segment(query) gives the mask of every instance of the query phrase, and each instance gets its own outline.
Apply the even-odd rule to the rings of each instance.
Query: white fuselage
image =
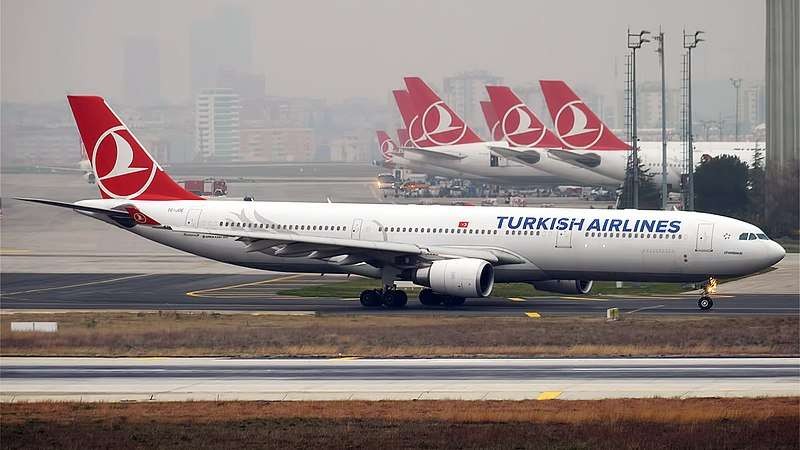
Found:
[[[437,147],[436,151],[463,156],[462,159],[439,158],[407,152],[406,159],[419,170],[425,167],[433,169],[439,168],[499,181],[503,184],[538,183],[556,180],[576,182],[583,185],[601,185],[612,186],[621,184],[624,180],[627,165],[628,151],[622,150],[603,151],[591,150],[568,150],[573,153],[600,156],[599,164],[594,167],[585,167],[565,161],[543,148],[530,148],[540,154],[540,161],[523,164],[500,157],[497,165],[492,167],[490,145],[495,144],[508,147],[506,142],[458,145]],[[738,156],[744,163],[751,164],[756,148],[761,148],[758,143],[740,142],[694,142],[694,166],[699,165],[704,155],[715,157],[726,155]],[[679,191],[684,157],[684,142],[667,142],[667,184],[671,186],[671,191]],[[660,183],[662,170],[662,142],[640,142],[639,158],[643,166],[653,177],[653,182]],[[524,151],[525,147],[515,147],[515,150]]]
[[[436,147],[431,149],[438,152],[459,155],[462,159],[452,159],[435,157],[422,154],[415,154],[411,151],[406,152],[405,157],[413,164],[430,167],[435,166],[491,180],[495,183],[504,185],[539,184],[581,180],[591,184],[615,184],[615,181],[591,171],[574,167],[557,160],[547,160],[545,157],[546,149],[534,149],[543,155],[538,163],[532,164],[525,164],[499,157],[497,166],[491,164],[493,153],[490,149],[491,145],[509,146],[508,142],[483,142],[472,144],[462,144]]]
[[[206,230],[231,231],[245,235],[250,231],[287,236],[297,235],[414,244],[419,247],[442,246],[483,249],[494,248],[519,256],[525,263],[500,265],[494,269],[497,282],[532,281],[554,279],[700,281],[712,276],[738,276],[752,273],[769,266],[783,257],[783,249],[770,239],[738,240],[742,233],[762,233],[757,227],[735,219],[700,213],[672,211],[607,210],[366,204],[290,203],[239,201],[139,201],[109,200],[82,200],[79,205],[106,209],[130,203],[165,227],[195,227]],[[240,266],[289,272],[350,273],[380,277],[380,269],[363,262],[351,265],[303,257],[283,257],[246,249],[242,240],[199,232],[178,232],[162,227],[136,225],[128,229],[146,238],[193,254]]]

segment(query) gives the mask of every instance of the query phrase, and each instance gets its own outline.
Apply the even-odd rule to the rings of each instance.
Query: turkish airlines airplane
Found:
[[[490,296],[495,282],[527,282],[544,291],[575,294],[589,293],[593,280],[618,280],[696,282],[716,277],[742,276],[754,273],[782,260],[785,250],[753,225],[730,218],[695,212],[364,204],[308,203],[205,200],[183,189],[165,172],[100,96],[67,96],[103,198],[68,203],[30,198],[22,200],[70,209],[151,240],[196,255],[243,267],[292,272],[357,274],[382,280],[382,289],[363,291],[360,302],[367,307],[403,307],[407,301],[406,293],[395,288],[395,280],[408,280],[427,287],[420,292],[420,301],[427,305],[461,305],[465,298]],[[698,302],[706,310],[714,303],[706,294]]]
[[[563,81],[543,80],[539,82],[553,123],[556,135],[563,145],[563,149],[552,149],[548,151],[550,155],[565,161],[615,179],[624,179],[630,146],[618,138]],[[759,144],[752,142],[695,142],[696,166],[705,158],[727,154],[738,156],[743,162],[750,163]],[[662,142],[639,142],[639,160],[655,176],[653,180],[660,181],[662,170]],[[684,142],[667,142],[667,182],[672,190],[680,190],[680,179]]]
[[[465,178],[464,174],[451,169],[421,163],[417,160],[405,158],[404,154],[384,130],[377,130],[376,132],[380,149],[383,159],[383,167],[392,168],[402,167],[420,173],[424,173],[431,176],[437,176],[449,178]],[[484,182],[491,182],[491,180],[475,176],[469,176],[472,180]],[[408,141],[406,130],[398,130],[398,134],[402,142],[404,131]]]
[[[584,184],[595,185],[618,186],[624,181],[624,177],[617,179],[588,169],[569,160],[565,160],[553,156],[548,149],[562,149],[563,145],[559,140],[541,121],[533,112],[510,88],[503,86],[486,86],[491,106],[494,110],[494,117],[489,117],[488,112],[484,109],[484,118],[497,120],[494,133],[503,141],[508,142],[509,146],[505,147],[494,145],[492,150],[514,161]]]
[[[405,146],[401,148],[406,158],[422,164],[442,167],[466,174],[470,177],[489,179],[495,184],[512,185],[558,182],[558,178],[550,173],[514,162],[506,164],[494,163],[492,157],[498,156],[491,148],[496,145],[507,148],[506,142],[485,142],[429,87],[420,78],[407,76],[404,80],[408,90],[395,90],[393,93],[413,146]]]

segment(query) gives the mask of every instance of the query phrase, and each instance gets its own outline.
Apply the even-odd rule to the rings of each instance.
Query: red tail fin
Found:
[[[403,128],[401,129],[396,129],[397,133],[400,147],[414,147],[414,143],[410,139],[409,134],[407,129]]]
[[[397,147],[389,135],[385,131],[381,130],[377,130],[376,132],[382,156],[385,163],[391,162],[392,158],[392,153],[397,150]]]
[[[402,90],[394,90],[393,94],[408,134],[406,141],[401,140],[401,145],[412,147],[421,147],[423,143],[427,142],[423,135],[422,127],[419,118],[419,113],[408,91]],[[406,145],[410,141],[412,145]]]
[[[542,80],[540,84],[559,139],[567,148],[574,149],[605,150],[626,150],[630,147],[611,132],[611,131],[564,82],[559,80],[554,81]]]
[[[519,97],[509,88],[505,86],[487,86],[486,88],[499,121],[499,134],[512,145],[522,147],[553,148],[564,148],[556,136],[552,133]]]
[[[481,108],[487,125],[490,131],[490,139],[493,140],[498,141],[503,139],[503,137],[498,126],[499,122],[495,111],[493,106],[491,102],[487,101],[480,101]]]
[[[439,146],[482,142],[479,136],[446,104],[440,98],[424,81],[417,77],[405,77],[404,81],[418,112],[425,142],[419,145],[424,146]],[[415,130],[411,129],[412,138]]]
[[[68,96],[68,100],[90,162],[103,198],[150,200],[197,200],[201,198],[185,190],[171,179],[121,121],[101,97],[91,96]]]

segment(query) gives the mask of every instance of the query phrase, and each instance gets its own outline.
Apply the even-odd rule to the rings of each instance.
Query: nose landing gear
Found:
[[[708,282],[703,285],[703,291],[701,296],[698,301],[698,305],[701,310],[710,310],[713,306],[713,301],[710,295],[716,293],[717,281],[715,278],[711,277]]]

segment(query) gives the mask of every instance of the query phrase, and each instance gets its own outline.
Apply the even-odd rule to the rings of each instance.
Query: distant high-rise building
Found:
[[[256,74],[244,73],[227,66],[219,68],[216,80],[216,87],[225,87],[233,89],[243,100],[263,99],[265,95],[265,86],[266,82],[264,74]]]
[[[484,136],[488,136],[489,132],[480,107],[480,101],[488,99],[485,88],[486,85],[500,85],[503,81],[502,77],[495,76],[483,70],[464,72],[444,79],[442,96],[446,103],[471,127],[476,130]]]
[[[125,99],[128,104],[138,106],[151,106],[160,103],[160,62],[159,49],[155,39],[138,37],[126,38],[123,47],[123,72]]]
[[[660,82],[645,82],[640,85],[637,95],[637,106],[638,114],[637,119],[638,127],[642,129],[661,130],[661,107],[662,99],[661,86]],[[667,128],[677,127],[680,108],[680,91],[675,89],[671,89],[666,91],[666,120]]]
[[[314,157],[314,131],[309,128],[269,128],[257,123],[243,125],[240,132],[240,161],[263,161],[286,162],[311,161]]]
[[[744,134],[749,133],[755,127],[765,122],[765,86],[762,84],[756,84],[742,89],[740,102],[741,106],[740,118],[742,130],[746,130]]]
[[[226,87],[218,83],[218,76],[221,70],[233,70],[240,73],[250,73],[252,69],[252,48],[250,19],[249,14],[245,8],[234,5],[225,5],[217,8],[212,17],[196,21],[191,25],[190,48],[191,80],[192,95],[196,95],[201,90],[211,86]]]
[[[239,96],[230,88],[217,88],[215,89],[204,89],[196,96],[195,109],[195,143],[198,156],[205,161],[239,161],[240,139],[239,119],[240,103]]]

